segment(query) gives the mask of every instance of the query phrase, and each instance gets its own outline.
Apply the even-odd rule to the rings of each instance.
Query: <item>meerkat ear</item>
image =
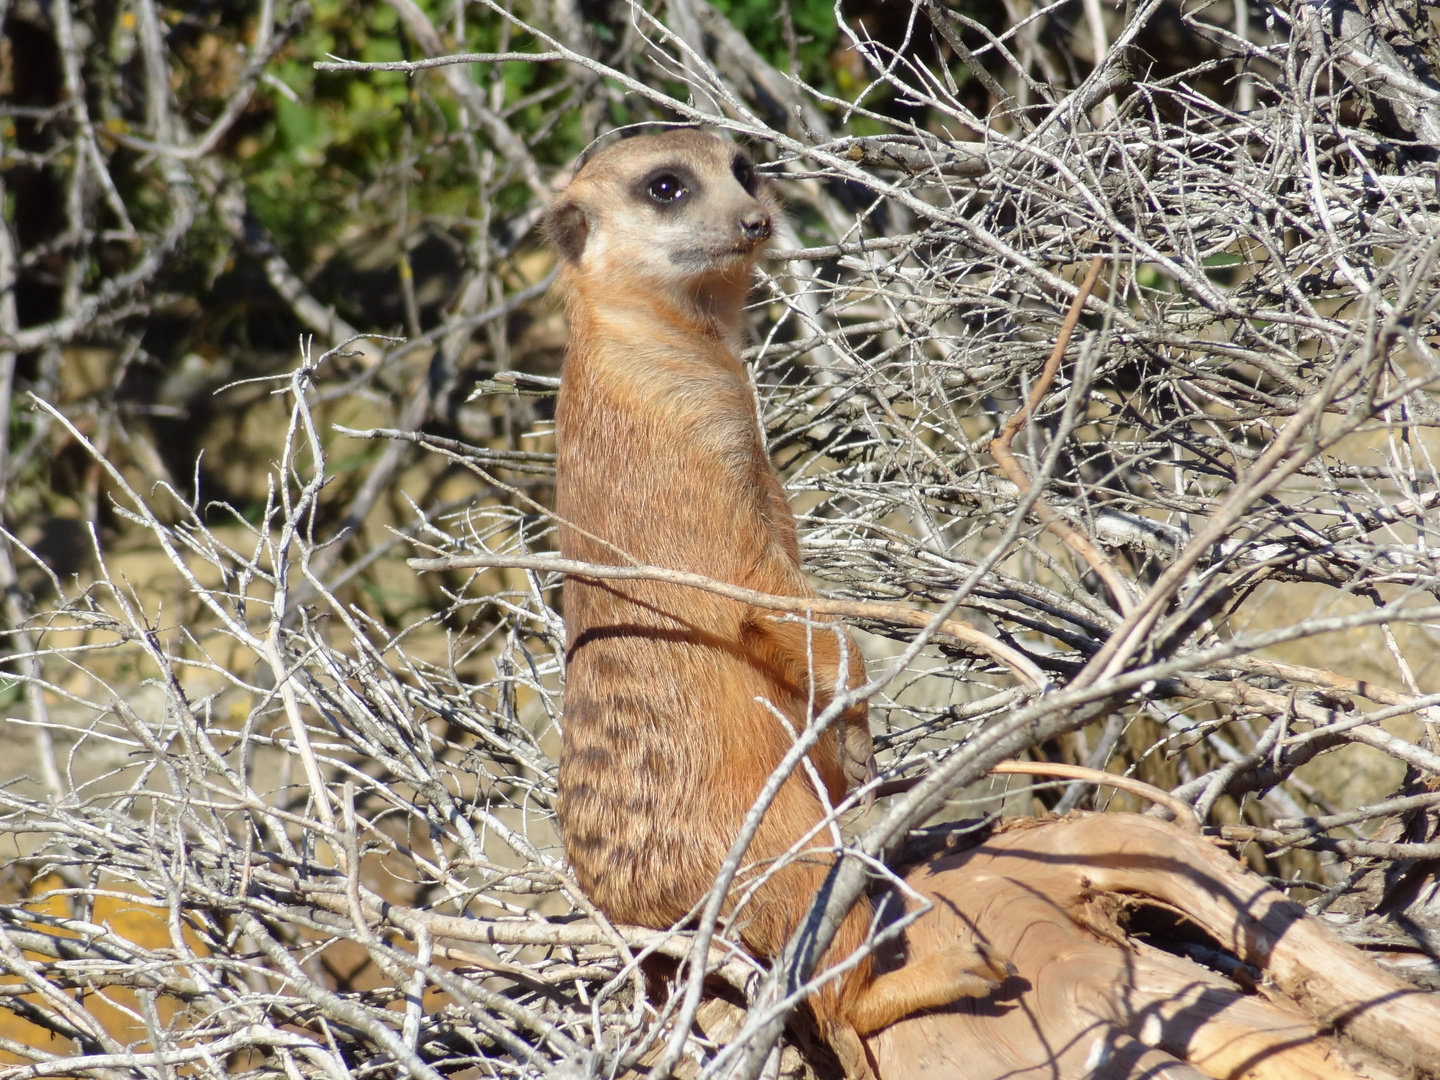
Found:
[[[579,262],[588,238],[589,224],[585,211],[575,202],[562,197],[553,204],[547,214],[545,230],[550,242],[568,262],[574,264]]]

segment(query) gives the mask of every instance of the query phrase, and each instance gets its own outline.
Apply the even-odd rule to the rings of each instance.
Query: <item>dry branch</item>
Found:
[[[411,559],[410,565],[421,572],[506,567],[600,579],[621,580],[654,580],[696,588],[768,610],[793,612],[809,616],[832,615],[892,623],[946,635],[1001,663],[1032,686],[1043,689],[1049,681],[1028,657],[966,624],[953,619],[936,620],[926,612],[896,605],[815,598],[795,598],[763,593],[717,581],[698,574],[640,565],[626,566],[576,562],[557,558],[526,558],[519,556],[466,554],[437,559]]]
[[[1194,1068],[1164,1075],[1330,1078],[1425,1073],[1440,1057],[1440,1000],[1387,973],[1211,845],[1152,819],[1122,815],[1068,819],[1002,831],[975,848],[914,870],[906,880],[936,906],[905,933],[909,950],[924,950],[958,935],[982,939],[1012,955],[1020,971],[1011,991],[994,1004],[965,1002],[939,1013],[902,1022],[870,1041],[882,1076],[913,1075],[913,1062],[926,1059],[934,1075],[996,1076],[1034,1075],[1138,1077],[1188,1061]],[[1030,1032],[1041,1017],[1055,1054],[1037,1054]]]

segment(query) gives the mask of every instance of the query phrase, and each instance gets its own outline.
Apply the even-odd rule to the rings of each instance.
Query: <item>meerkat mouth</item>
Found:
[[[738,260],[743,260],[752,255],[763,242],[758,241],[753,243],[741,243],[730,247],[716,249],[690,248],[672,252],[670,256],[671,262],[675,265],[691,271],[700,271],[714,269],[717,265]]]

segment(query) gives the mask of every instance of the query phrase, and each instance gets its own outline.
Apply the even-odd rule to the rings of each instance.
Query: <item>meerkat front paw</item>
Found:
[[[946,973],[946,978],[956,990],[950,1000],[960,997],[985,997],[997,989],[1008,978],[1018,973],[1015,965],[1004,955],[985,943],[976,941],[954,944],[918,962],[933,960],[936,966]]]
[[[943,1007],[963,997],[983,998],[988,996],[1017,971],[1008,958],[984,943],[966,941],[911,960],[900,969],[876,977],[865,990],[847,1002],[846,1017],[862,1036],[871,1034],[907,1015],[925,1009]]]

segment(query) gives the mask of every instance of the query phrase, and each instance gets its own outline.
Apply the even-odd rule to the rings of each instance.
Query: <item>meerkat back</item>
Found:
[[[739,357],[743,309],[756,260],[770,237],[775,206],[744,153],[712,136],[684,130],[623,141],[588,161],[552,208],[546,226],[563,259],[561,279],[571,331],[557,413],[557,513],[562,553],[569,559],[606,564],[644,563],[781,595],[814,596],[801,566],[794,517],[763,443],[750,377]],[[859,651],[843,630],[804,626],[709,593],[658,581],[617,581],[570,576],[566,584],[567,665],[559,814],[564,846],[582,888],[611,919],[662,928],[684,921],[707,893],[752,804],[800,731],[865,674]],[[822,847],[787,860],[792,848],[828,844],[825,816],[873,767],[866,705],[847,706],[809,754],[819,788],[795,769],[764,816],[731,900],[749,896],[735,918],[746,946],[762,957],[776,956],[807,910],[834,857]],[[811,1007],[850,1077],[869,1075],[859,1037],[917,1009],[989,992],[1005,965],[983,950],[959,947],[875,979],[867,958],[811,999]],[[831,965],[864,943],[871,912],[863,900],[847,917],[825,961]]]

